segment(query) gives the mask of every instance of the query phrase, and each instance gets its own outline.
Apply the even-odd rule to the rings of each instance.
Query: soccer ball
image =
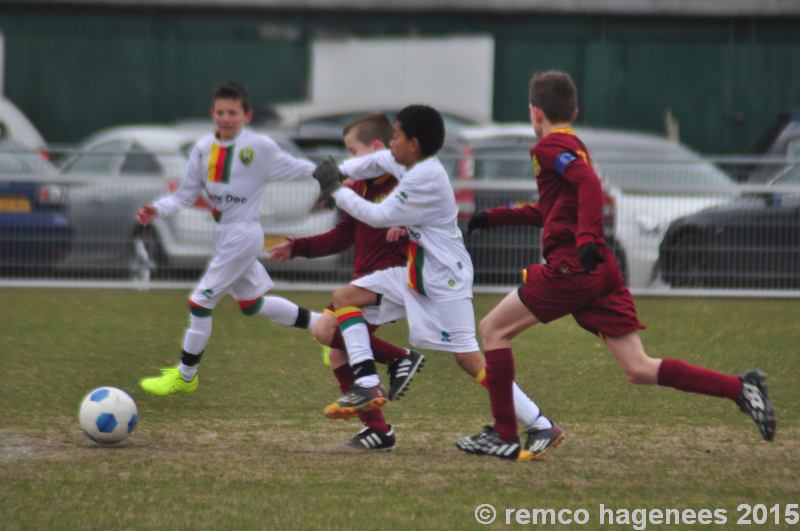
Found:
[[[82,401],[79,412],[79,419],[82,430],[89,438],[98,443],[105,444],[117,443],[127,438],[134,429],[137,423],[137,408],[135,402],[126,392],[114,387],[99,387],[89,392]]]

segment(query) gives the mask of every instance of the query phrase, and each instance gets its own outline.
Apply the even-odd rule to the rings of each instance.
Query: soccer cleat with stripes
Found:
[[[469,454],[482,455],[489,455],[508,460],[516,460],[520,457],[521,447],[520,442],[518,437],[511,441],[506,441],[501,438],[493,426],[485,426],[482,432],[474,436],[465,436],[458,439],[455,444],[457,448]]]
[[[346,445],[357,450],[380,451],[386,451],[391,450],[396,446],[395,433],[390,424],[388,432],[384,433],[369,427],[365,427],[354,437]]]
[[[187,393],[193,392],[197,389],[199,382],[199,377],[196,373],[192,381],[186,382],[180,372],[179,367],[169,367],[167,368],[162,368],[160,376],[144,378],[140,379],[140,385],[142,389],[152,394],[159,396],[166,396],[180,392]]]
[[[389,400],[398,400],[404,396],[408,389],[415,374],[420,371],[424,365],[425,359],[424,355],[413,350],[409,350],[407,356],[393,360],[388,366],[389,382],[389,391],[388,396]]]
[[[537,460],[542,459],[549,449],[559,446],[565,439],[565,433],[559,426],[552,422],[551,428],[545,429],[528,429],[527,436],[523,449],[520,453],[519,460]]]
[[[324,413],[328,418],[335,419],[348,419],[356,416],[361,412],[366,412],[378,409],[384,406],[387,401],[383,388],[379,385],[370,388],[353,385],[347,392],[334,402],[330,404],[324,409]]]
[[[774,408],[768,398],[766,380],[766,375],[758,369],[750,369],[739,376],[742,383],[742,388],[740,396],[737,402],[742,412],[749,414],[757,425],[763,438],[768,441],[773,440],[776,429],[776,417]]]

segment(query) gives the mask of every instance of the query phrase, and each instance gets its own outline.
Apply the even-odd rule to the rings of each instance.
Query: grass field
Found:
[[[486,393],[455,365],[449,354],[433,353],[404,400],[387,405],[386,415],[398,432],[398,449],[370,456],[346,451],[341,446],[358,428],[357,422],[327,421],[320,409],[338,395],[335,383],[309,334],[240,315],[232,300],[224,301],[214,314],[214,332],[202,365],[200,389],[195,394],[160,398],[147,396],[137,388],[138,379],[176,361],[186,320],[185,293],[0,288],[0,529],[314,529],[476,529],[475,506],[492,503],[500,514],[492,529],[505,528],[505,508],[587,509],[586,530],[600,527],[600,505],[617,510],[613,515],[621,529],[645,529],[623,519],[622,509],[723,509],[727,521],[694,528],[736,528],[739,504],[780,504],[757,529],[774,528],[777,511],[782,525],[800,499],[800,360],[800,304],[794,301],[639,299],[640,318],[651,327],[641,334],[651,355],[678,357],[730,373],[760,365],[770,376],[770,393],[778,410],[779,429],[774,444],[763,443],[754,424],[728,401],[659,388],[630,386],[599,342],[567,319],[527,332],[515,342],[518,381],[567,432],[567,441],[539,463],[510,463],[460,454],[452,444],[457,436],[476,432],[491,419]],[[117,447],[98,447],[80,432],[76,409],[85,392],[102,384],[126,388],[138,403],[140,422],[132,437]],[[327,302],[326,294],[288,294],[304,306],[319,308]],[[403,323],[384,328],[382,336],[401,343],[407,335]],[[499,297],[476,298],[476,313],[483,316]]]

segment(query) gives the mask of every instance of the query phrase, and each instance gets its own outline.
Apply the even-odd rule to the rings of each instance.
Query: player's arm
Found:
[[[168,216],[179,210],[193,205],[202,191],[203,171],[201,157],[201,151],[196,145],[190,155],[186,174],[179,188],[170,195],[162,198],[151,204],[142,205],[137,214],[137,219],[140,224],[146,225],[157,216]]]
[[[347,177],[356,180],[363,180],[378,177],[388,173],[394,176],[399,180],[407,170],[406,167],[397,163],[392,155],[390,150],[384,149],[364,156],[351,158],[343,162],[339,167],[339,171]]]
[[[603,196],[601,182],[591,165],[570,151],[563,151],[554,158],[553,165],[554,169],[576,188],[578,202],[576,244],[578,248],[588,243],[599,244],[603,242],[602,216],[603,204]]]
[[[292,258],[297,257],[313,258],[332,255],[344,251],[353,245],[355,241],[355,234],[356,220],[351,216],[346,213],[342,213],[337,225],[329,231],[313,236],[295,239],[292,247],[291,254]]]
[[[425,187],[425,175],[418,175],[414,178],[403,179],[400,183],[385,200],[380,203],[373,203],[364,199],[353,191],[345,187],[341,187],[331,194],[338,207],[357,219],[375,228],[389,228],[395,226],[413,225],[430,217],[431,213],[436,213],[440,195]]]
[[[295,157],[280,148],[275,141],[268,137],[263,136],[263,141],[266,161],[265,167],[268,180],[291,180],[310,179],[313,172],[316,166],[308,160]],[[258,159],[254,162],[258,163]]]
[[[535,226],[539,227],[543,226],[543,218],[538,204],[531,203],[515,207],[497,207],[477,213],[469,220],[467,229],[469,234],[476,230],[506,226]]]

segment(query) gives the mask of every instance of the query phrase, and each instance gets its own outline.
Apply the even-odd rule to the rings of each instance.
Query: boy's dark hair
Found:
[[[568,122],[573,120],[577,105],[577,89],[569,75],[559,71],[546,71],[534,75],[530,81],[529,90],[529,101],[532,106],[540,108],[551,123]]]
[[[356,139],[361,143],[365,145],[370,145],[373,141],[378,140],[388,147],[393,135],[393,128],[391,122],[385,114],[380,112],[372,112],[352,121],[345,126],[343,130],[343,136],[346,136],[350,131],[355,130]]]
[[[245,113],[252,111],[252,102],[250,96],[244,87],[232,81],[226,81],[216,87],[212,95],[212,108],[214,102],[219,99],[240,100]]]
[[[409,105],[397,113],[396,119],[405,135],[410,139],[415,137],[418,141],[422,155],[426,158],[436,154],[441,148],[444,142],[445,128],[442,116],[436,109],[426,105]]]

